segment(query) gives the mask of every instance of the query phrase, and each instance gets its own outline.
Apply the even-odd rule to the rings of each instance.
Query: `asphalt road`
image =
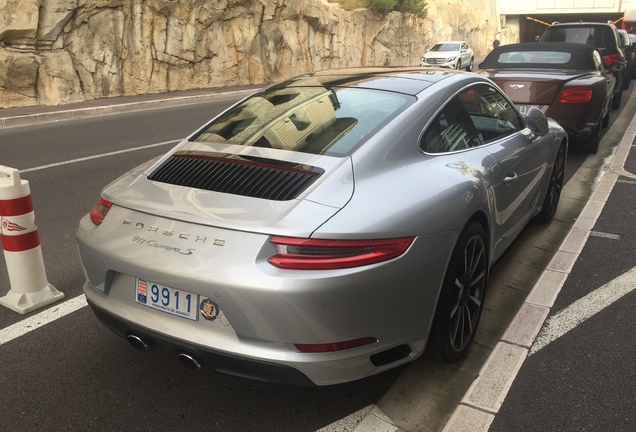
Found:
[[[103,328],[85,307],[25,334],[0,344],[0,431],[61,430],[136,431],[190,429],[211,429],[227,431],[313,431],[334,424],[343,425],[340,419],[378,405],[405,430],[437,431],[441,428],[478,372],[486,357],[525,297],[524,287],[537,278],[550,256],[550,247],[566,228],[557,222],[549,229],[531,225],[491,273],[491,291],[474,349],[466,360],[452,366],[436,364],[424,357],[408,366],[353,383],[321,388],[296,388],[257,382],[218,374],[205,370],[195,374],[179,366],[172,356],[160,350],[141,353],[133,351],[126,342]],[[86,119],[0,130],[0,164],[20,169],[30,184],[49,282],[66,295],[64,303],[80,296],[83,276],[76,249],[74,236],[79,218],[91,208],[103,186],[129,169],[161,153],[174,141],[184,137],[232,101],[221,101]],[[41,311],[24,316],[0,307],[0,336]],[[568,178],[583,165],[588,156],[572,151],[568,161]],[[4,261],[0,257],[0,296],[9,290],[9,283]],[[335,425],[332,430],[352,430]],[[53,310],[61,305],[53,305],[45,310]]]
[[[143,353],[134,352],[124,340],[113,335],[96,320],[87,307],[77,311],[0,346],[0,407],[0,431],[64,430],[99,431],[198,430],[211,428],[226,431],[313,431],[374,403],[386,392],[399,374],[399,370],[347,385],[319,388],[286,387],[222,375],[205,370],[195,374],[180,366],[172,356],[160,350]],[[0,130],[1,164],[23,170],[22,178],[29,181],[49,283],[65,294],[65,301],[81,296],[84,278],[77,254],[74,235],[79,220],[95,202],[102,187],[126,171],[166,150],[170,144],[143,149],[149,145],[168,142],[184,137],[233,101],[223,101],[104,117]],[[38,312],[23,316],[0,306],[0,328],[4,330]],[[0,261],[0,294],[4,295],[10,288],[3,257]],[[111,153],[105,157],[88,158]]]

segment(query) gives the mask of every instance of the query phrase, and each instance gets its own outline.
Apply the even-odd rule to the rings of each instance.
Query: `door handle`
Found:
[[[513,173],[509,173],[503,180],[504,184],[508,184],[512,183],[517,180],[518,176],[515,172],[511,172]]]

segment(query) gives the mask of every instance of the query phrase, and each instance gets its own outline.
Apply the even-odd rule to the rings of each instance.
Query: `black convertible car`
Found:
[[[540,108],[546,116],[554,119],[564,128],[573,139],[574,147],[592,153],[597,152],[601,134],[601,128],[608,126],[611,107],[618,108],[620,104],[620,99],[613,99],[616,82],[612,73],[604,68],[601,56],[597,49],[588,45],[575,43],[535,42],[500,46],[492,51],[481,64],[479,73],[487,76],[500,87],[523,114],[532,106]]]

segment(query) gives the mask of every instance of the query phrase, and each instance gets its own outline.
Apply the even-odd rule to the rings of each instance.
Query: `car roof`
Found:
[[[593,60],[593,52],[598,50],[594,47],[590,45],[570,42],[529,42],[514,44],[502,45],[494,49],[490,52],[479,66],[482,69],[513,68],[543,68],[589,70],[595,70],[596,66]],[[499,62],[501,55],[510,52],[537,52],[535,51],[556,52],[570,53],[571,57],[567,62],[559,64],[540,63],[538,62],[529,63],[523,62],[516,63],[506,62],[505,63]]]
[[[361,67],[325,70],[307,73],[289,79],[295,82],[291,86],[304,87],[320,86],[329,87],[351,87],[398,92],[414,96],[434,84],[450,77],[464,73],[442,69],[433,69],[417,67]]]

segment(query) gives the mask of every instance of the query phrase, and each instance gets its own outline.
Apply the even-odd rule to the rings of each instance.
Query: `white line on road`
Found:
[[[578,300],[557,313],[547,320],[543,329],[535,341],[530,351],[530,355],[535,353],[550,343],[562,336],[616,301],[636,289],[636,266],[631,270]]]
[[[84,294],[63,302],[56,306],[21,321],[17,323],[0,330],[0,346],[29,332],[45,325],[84,307],[87,306],[86,300]],[[122,150],[76,159],[25,169],[19,172],[24,173],[42,170],[59,166],[82,162],[89,160],[101,158],[125,153],[178,143],[181,140],[172,140],[139,147]]]
[[[84,294],[72,299],[63,302],[58,305],[3,329],[0,332],[0,346],[29,332],[45,325],[68,314],[87,306]],[[172,140],[139,147],[122,150],[96,155],[56,163],[20,170],[20,173],[24,173],[42,170],[46,169],[115,155],[177,143],[181,140]]]
[[[29,332],[45,325],[84,307],[88,305],[83,294],[79,296],[68,300],[37,314],[5,328],[0,331],[0,346]]]
[[[20,173],[26,173],[70,164],[77,163],[100,158],[136,151],[172,144],[177,144],[180,140],[172,140],[159,143],[152,144],[144,146],[121,150],[102,154],[85,157],[61,162],[20,170]]]

